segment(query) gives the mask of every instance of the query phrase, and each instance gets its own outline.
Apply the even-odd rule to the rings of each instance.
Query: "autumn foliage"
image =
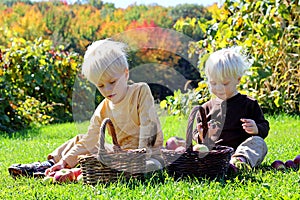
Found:
[[[216,4],[206,7],[186,4],[167,8],[159,6],[132,5],[124,9],[115,8],[113,4],[96,1],[92,4],[75,4],[69,5],[63,1],[41,2],[29,3],[0,4],[0,125],[0,129],[8,132],[26,127],[32,124],[45,124],[53,122],[60,122],[72,120],[72,89],[81,65],[82,57],[88,45],[93,41],[110,37],[128,43],[130,48],[128,58],[132,72],[131,81],[145,81],[151,86],[154,97],[159,100],[167,98],[160,104],[172,114],[188,114],[191,107],[196,104],[203,104],[210,96],[204,77],[203,70],[204,63],[209,54],[218,49],[235,45],[241,46],[252,59],[251,75],[242,78],[240,91],[257,99],[266,113],[282,113],[299,114],[299,65],[299,8],[297,0],[279,2],[275,1],[252,1],[242,0],[236,1],[226,0],[221,7]],[[96,104],[100,101],[102,97],[96,96]]]

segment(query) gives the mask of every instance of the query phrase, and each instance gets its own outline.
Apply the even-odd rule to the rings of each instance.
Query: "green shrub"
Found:
[[[0,124],[15,129],[19,129],[35,123],[40,123],[45,124],[51,122],[67,121],[71,119],[72,107],[72,90],[75,78],[79,69],[78,66],[82,58],[77,54],[64,51],[63,45],[56,49],[52,47],[52,42],[48,40],[37,39],[33,41],[27,41],[21,38],[12,38],[8,48],[1,50],[0,70],[1,76],[0,83],[1,87]]]
[[[300,114],[299,99],[300,89],[299,68],[300,64],[299,53],[300,53],[299,36],[300,32],[299,25],[300,18],[299,13],[298,1],[292,1],[281,3],[269,0],[259,1],[250,1],[242,0],[236,1],[226,0],[222,8],[218,9],[215,4],[209,9],[213,13],[212,20],[198,23],[205,35],[205,39],[196,42],[190,47],[191,54],[199,54],[199,68],[202,76],[204,76],[203,69],[205,61],[210,53],[222,48],[236,45],[241,46],[253,61],[249,76],[243,77],[240,87],[240,91],[253,97],[258,100],[265,113],[276,113],[283,112],[293,114]],[[193,101],[198,102],[203,100],[195,99]],[[206,98],[206,94],[199,98]],[[180,111],[181,114],[187,111]]]
[[[163,109],[167,110],[168,114],[175,115],[181,115],[188,116],[191,109],[196,105],[200,105],[209,100],[210,96],[209,92],[208,91],[207,83],[204,81],[202,81],[198,83],[198,87],[197,88],[192,90],[190,88],[186,93],[182,93],[180,90],[174,91],[174,96],[167,96],[166,99],[160,102],[160,107]]]

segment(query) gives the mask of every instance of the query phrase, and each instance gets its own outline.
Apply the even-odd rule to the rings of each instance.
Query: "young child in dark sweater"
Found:
[[[267,136],[269,131],[269,123],[264,117],[264,115],[257,101],[250,97],[241,94],[237,91],[237,87],[242,77],[249,66],[246,61],[246,57],[239,53],[236,48],[227,48],[215,52],[211,54],[205,64],[205,73],[207,77],[210,91],[213,95],[212,99],[201,106],[205,109],[205,112],[209,127],[207,138],[214,142],[220,140],[219,145],[224,145],[229,146],[235,149],[230,162],[233,165],[238,168],[252,168],[258,166],[263,160],[267,153],[267,146],[264,140]],[[202,122],[199,122],[193,136],[194,140],[199,141],[203,132]]]

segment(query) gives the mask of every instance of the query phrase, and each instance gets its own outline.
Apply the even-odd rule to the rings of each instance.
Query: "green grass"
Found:
[[[250,172],[244,172],[235,176],[222,180],[184,180],[176,181],[164,174],[164,181],[160,180],[155,177],[150,178],[143,182],[134,181],[126,183],[115,183],[108,185],[98,185],[94,187],[80,183],[62,184],[44,184],[40,179],[26,178],[19,178],[15,180],[9,176],[7,169],[12,163],[24,163],[33,162],[39,160],[43,161],[49,153],[62,143],[76,135],[78,132],[82,133],[87,124],[81,126],[70,123],[46,126],[38,129],[28,130],[9,136],[0,133],[0,199],[113,199],[184,199],[295,199],[300,199],[300,170],[296,171],[290,170],[282,172],[272,170],[269,166],[274,160],[279,159],[284,160],[293,159],[296,155],[300,154],[299,116],[293,117],[282,115],[277,117],[268,117],[271,126],[271,130],[269,135],[266,139],[269,151],[261,167]],[[169,136],[178,135],[185,137],[186,119],[180,119],[173,117],[166,117],[161,119],[166,141]]]

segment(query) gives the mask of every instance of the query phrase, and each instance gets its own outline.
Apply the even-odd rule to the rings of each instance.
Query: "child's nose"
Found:
[[[224,86],[220,85],[216,85],[216,90],[220,91],[223,90],[224,90]]]
[[[109,92],[113,90],[113,86],[110,84],[109,84],[105,86],[105,89],[104,87],[105,92]]]

